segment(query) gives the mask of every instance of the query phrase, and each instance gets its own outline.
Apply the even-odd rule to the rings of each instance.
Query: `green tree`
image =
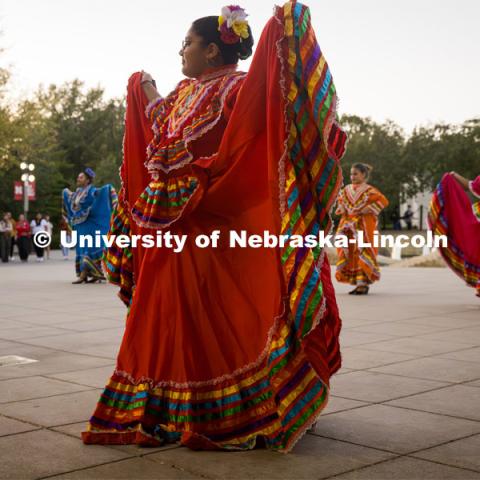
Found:
[[[61,192],[64,187],[75,188],[75,180],[78,173],[88,166],[97,171],[97,180],[98,184],[111,183],[119,187],[118,169],[121,163],[123,128],[123,122],[125,110],[123,99],[104,100],[104,93],[102,89],[96,88],[85,91],[81,82],[77,80],[60,86],[52,85],[47,88],[39,88],[33,98],[20,102],[15,112],[8,111],[8,130],[4,147],[6,158],[0,170],[0,181],[5,188],[0,191],[0,210],[11,210],[17,215],[23,208],[22,202],[15,202],[12,209],[13,181],[21,179],[20,162],[34,163],[36,167],[34,173],[36,178],[37,200],[30,205],[30,213],[38,211],[50,214],[54,223],[59,222],[61,209]]]
[[[415,129],[405,145],[404,162],[413,173],[416,183],[410,186],[410,191],[421,190],[433,190],[443,175],[445,173],[453,170],[469,178],[475,178],[480,172],[480,118],[476,118],[467,121],[460,125],[452,125],[442,124]]]

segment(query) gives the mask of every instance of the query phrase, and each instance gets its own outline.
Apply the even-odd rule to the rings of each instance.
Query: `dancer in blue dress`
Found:
[[[77,236],[75,269],[78,279],[72,284],[93,283],[104,279],[101,264],[104,247],[95,246],[94,237],[96,233],[106,234],[109,229],[111,212],[117,202],[117,195],[113,186],[109,184],[102,187],[94,187],[93,182],[95,174],[91,168],[87,168],[77,176],[77,189],[73,192],[66,188],[63,192],[63,216]],[[79,241],[81,235],[91,235],[93,240],[91,246],[86,243],[82,245]]]

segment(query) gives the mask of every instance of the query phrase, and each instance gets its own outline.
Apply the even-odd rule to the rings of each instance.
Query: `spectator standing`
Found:
[[[20,214],[17,222],[16,223],[16,239],[17,247],[19,251],[20,260],[23,262],[27,262],[30,251],[30,246],[31,230],[30,225],[26,219],[24,214]]]
[[[14,261],[14,248],[16,241],[15,242],[16,234],[16,222],[12,217],[12,216],[11,212],[7,212],[8,218],[12,225],[10,248],[9,256],[10,254],[10,260]]]
[[[407,227],[407,230],[412,230],[412,221],[414,216],[414,212],[412,210],[411,205],[408,205],[406,210],[402,218],[405,222]]]
[[[67,220],[64,216],[62,216],[59,227],[60,227],[60,231],[65,231],[66,233],[66,240],[69,244],[71,241],[71,234],[72,230]],[[61,243],[61,247],[64,261],[69,259],[69,253],[70,249]]]
[[[52,238],[53,228],[53,224],[51,223],[49,214],[46,214],[44,218],[46,222],[46,230],[48,234],[49,232],[50,238]],[[47,260],[50,259],[50,244],[45,248]]]
[[[32,221],[30,225],[32,230],[32,239],[36,233],[43,231],[47,231],[47,223],[45,219],[43,219],[41,213],[37,213],[35,217]],[[37,246],[34,242],[34,247],[36,254],[37,258],[37,262],[44,262],[44,248]]]
[[[11,234],[13,227],[9,217],[8,213],[5,213],[0,221],[0,255],[2,262],[6,263],[9,259],[10,251],[11,240],[12,240]]]

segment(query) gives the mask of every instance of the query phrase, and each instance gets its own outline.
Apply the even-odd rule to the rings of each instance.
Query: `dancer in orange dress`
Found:
[[[311,28],[308,8],[290,1],[266,25],[248,74],[237,71],[236,63],[250,54],[253,42],[243,9],[233,6],[223,8],[222,15],[194,21],[180,51],[185,78],[168,97],[160,97],[150,75],[138,72],[131,76],[128,87],[122,187],[109,236],[166,233],[188,236],[181,254],[166,248],[109,248],[104,264],[110,280],[120,286],[120,297],[128,307],[125,332],[114,373],[104,390],[83,437],[84,443],[157,445],[174,440],[193,449],[245,450],[260,445],[287,453],[321,413],[328,399],[330,377],[340,366],[339,336],[340,321],[327,258],[319,248],[230,248],[228,240],[230,230],[259,234],[263,233],[305,235],[331,228],[330,211],[342,181],[339,162],[344,152],[346,138],[335,119],[336,95],[332,78]],[[221,234],[217,248],[197,248],[194,239],[199,235],[214,235],[216,229]],[[144,154],[148,144],[146,168]]]
[[[374,233],[377,229],[379,212],[388,206],[388,200],[379,190],[367,183],[372,167],[366,164],[356,162],[351,169],[351,184],[346,186],[342,191],[340,195],[336,212],[341,218],[336,234],[342,234],[349,238],[359,240],[359,233],[363,233],[363,242],[372,246],[363,246],[357,243],[349,243],[348,247],[337,249],[338,256],[336,278],[340,282],[356,285],[355,289],[348,293],[357,295],[368,294],[369,290],[369,285],[380,279],[380,270],[376,259],[378,249],[373,246],[373,237]]]

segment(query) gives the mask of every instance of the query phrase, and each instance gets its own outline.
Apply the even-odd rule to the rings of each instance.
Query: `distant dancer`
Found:
[[[476,295],[480,297],[480,175],[470,181],[457,173],[453,172],[444,175],[434,193],[431,201],[428,219],[430,229],[437,235],[446,235],[448,239],[448,247],[439,247],[440,252],[448,266],[463,279],[470,286],[476,289]],[[471,193],[475,200],[473,204],[466,192]]]
[[[336,278],[340,282],[357,286],[349,294],[361,295],[368,294],[369,285],[380,279],[380,271],[377,261],[377,248],[358,245],[359,234],[363,233],[363,243],[373,243],[373,236],[378,224],[378,215],[389,203],[385,196],[378,190],[367,183],[372,167],[363,163],[355,163],[351,169],[351,184],[344,187],[340,194],[336,214],[342,216],[337,231],[337,235],[344,235],[349,239],[356,239],[357,243],[349,243],[348,247],[337,249],[338,256]]]
[[[102,187],[98,188],[93,185],[95,174],[91,168],[87,168],[77,176],[77,188],[74,193],[67,189],[63,190],[63,214],[67,219],[73,230],[79,235],[94,236],[96,231],[106,235],[109,229],[112,209],[117,204],[117,195],[112,185],[108,184]],[[75,284],[97,282],[105,279],[102,272],[101,261],[103,254],[103,247],[81,245],[77,241],[76,248],[76,268],[77,280],[71,283]]]

